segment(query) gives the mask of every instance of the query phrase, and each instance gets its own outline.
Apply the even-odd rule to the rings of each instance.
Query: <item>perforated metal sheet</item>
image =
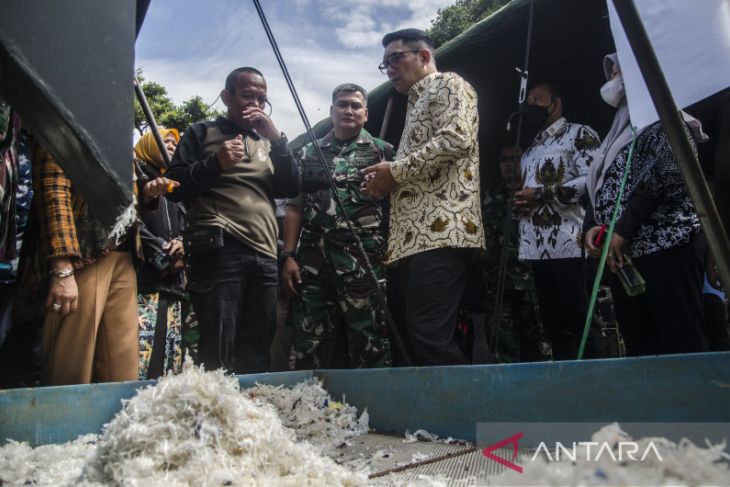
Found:
[[[464,443],[454,444],[421,441],[404,444],[402,436],[398,436],[370,433],[357,438],[352,446],[345,448],[334,458],[338,463],[355,468],[370,467],[371,476],[370,485],[381,486],[400,486],[412,481],[424,480],[424,475],[452,486],[473,486],[488,485],[489,480],[503,471],[505,467],[485,457],[479,449],[474,449],[473,445]],[[448,455],[452,456],[430,463],[424,463]],[[494,453],[500,456],[507,453],[503,450]],[[373,477],[383,473],[388,473],[383,476]],[[389,473],[393,469],[401,470]]]

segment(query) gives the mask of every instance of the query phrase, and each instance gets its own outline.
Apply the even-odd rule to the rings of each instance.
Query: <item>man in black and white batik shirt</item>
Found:
[[[555,360],[576,359],[587,309],[587,300],[580,240],[584,211],[578,200],[585,193],[585,181],[589,166],[600,144],[598,135],[588,126],[568,122],[562,115],[562,99],[556,87],[548,83],[539,83],[530,90],[525,122],[527,147],[521,160],[523,188],[515,193],[514,208],[519,218],[520,239],[519,258],[532,264],[537,294],[544,327],[552,346]],[[600,330],[593,330],[586,351],[586,356],[599,356],[602,350]]]

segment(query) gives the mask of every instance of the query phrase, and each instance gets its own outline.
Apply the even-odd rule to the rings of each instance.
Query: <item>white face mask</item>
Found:
[[[615,78],[607,82],[601,87],[600,92],[601,96],[606,103],[616,108],[625,95],[623,79],[621,75],[620,75]]]

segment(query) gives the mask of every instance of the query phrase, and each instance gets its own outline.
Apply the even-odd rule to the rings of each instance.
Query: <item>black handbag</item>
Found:
[[[224,247],[224,232],[222,228],[214,226],[208,226],[189,224],[185,231],[183,236],[184,242],[184,247],[187,254],[192,256],[211,253],[215,252]]]

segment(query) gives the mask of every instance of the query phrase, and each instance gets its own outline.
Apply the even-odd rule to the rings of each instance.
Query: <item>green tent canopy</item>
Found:
[[[602,137],[610,126],[615,110],[601,100],[599,90],[605,80],[602,67],[603,56],[614,51],[605,0],[534,0],[534,16],[529,68],[529,84],[542,80],[554,82],[561,88],[565,114],[569,121],[585,123],[596,129]],[[506,125],[509,115],[517,109],[520,78],[515,68],[522,68],[527,35],[530,0],[513,0],[491,16],[475,24],[463,33],[440,47],[435,53],[439,70],[456,72],[472,84],[478,93],[480,122],[480,145],[483,184],[490,186],[498,176],[496,158],[499,148],[514,141],[507,136]],[[366,128],[374,135],[379,135],[389,97],[394,96],[393,108],[384,138],[397,146],[403,129],[406,109],[406,97],[395,92],[388,81],[371,91],[368,102],[369,118]],[[325,118],[313,128],[319,138],[331,129],[331,121]],[[291,142],[295,151],[310,140],[306,132]]]
[[[132,172],[133,89],[135,25],[140,25],[147,7],[145,0],[123,0],[112,2],[85,0],[62,2],[51,0],[0,0],[0,93],[21,116],[23,125],[55,158],[89,205],[90,213],[110,231],[118,223],[130,222],[122,217],[133,201]]]

